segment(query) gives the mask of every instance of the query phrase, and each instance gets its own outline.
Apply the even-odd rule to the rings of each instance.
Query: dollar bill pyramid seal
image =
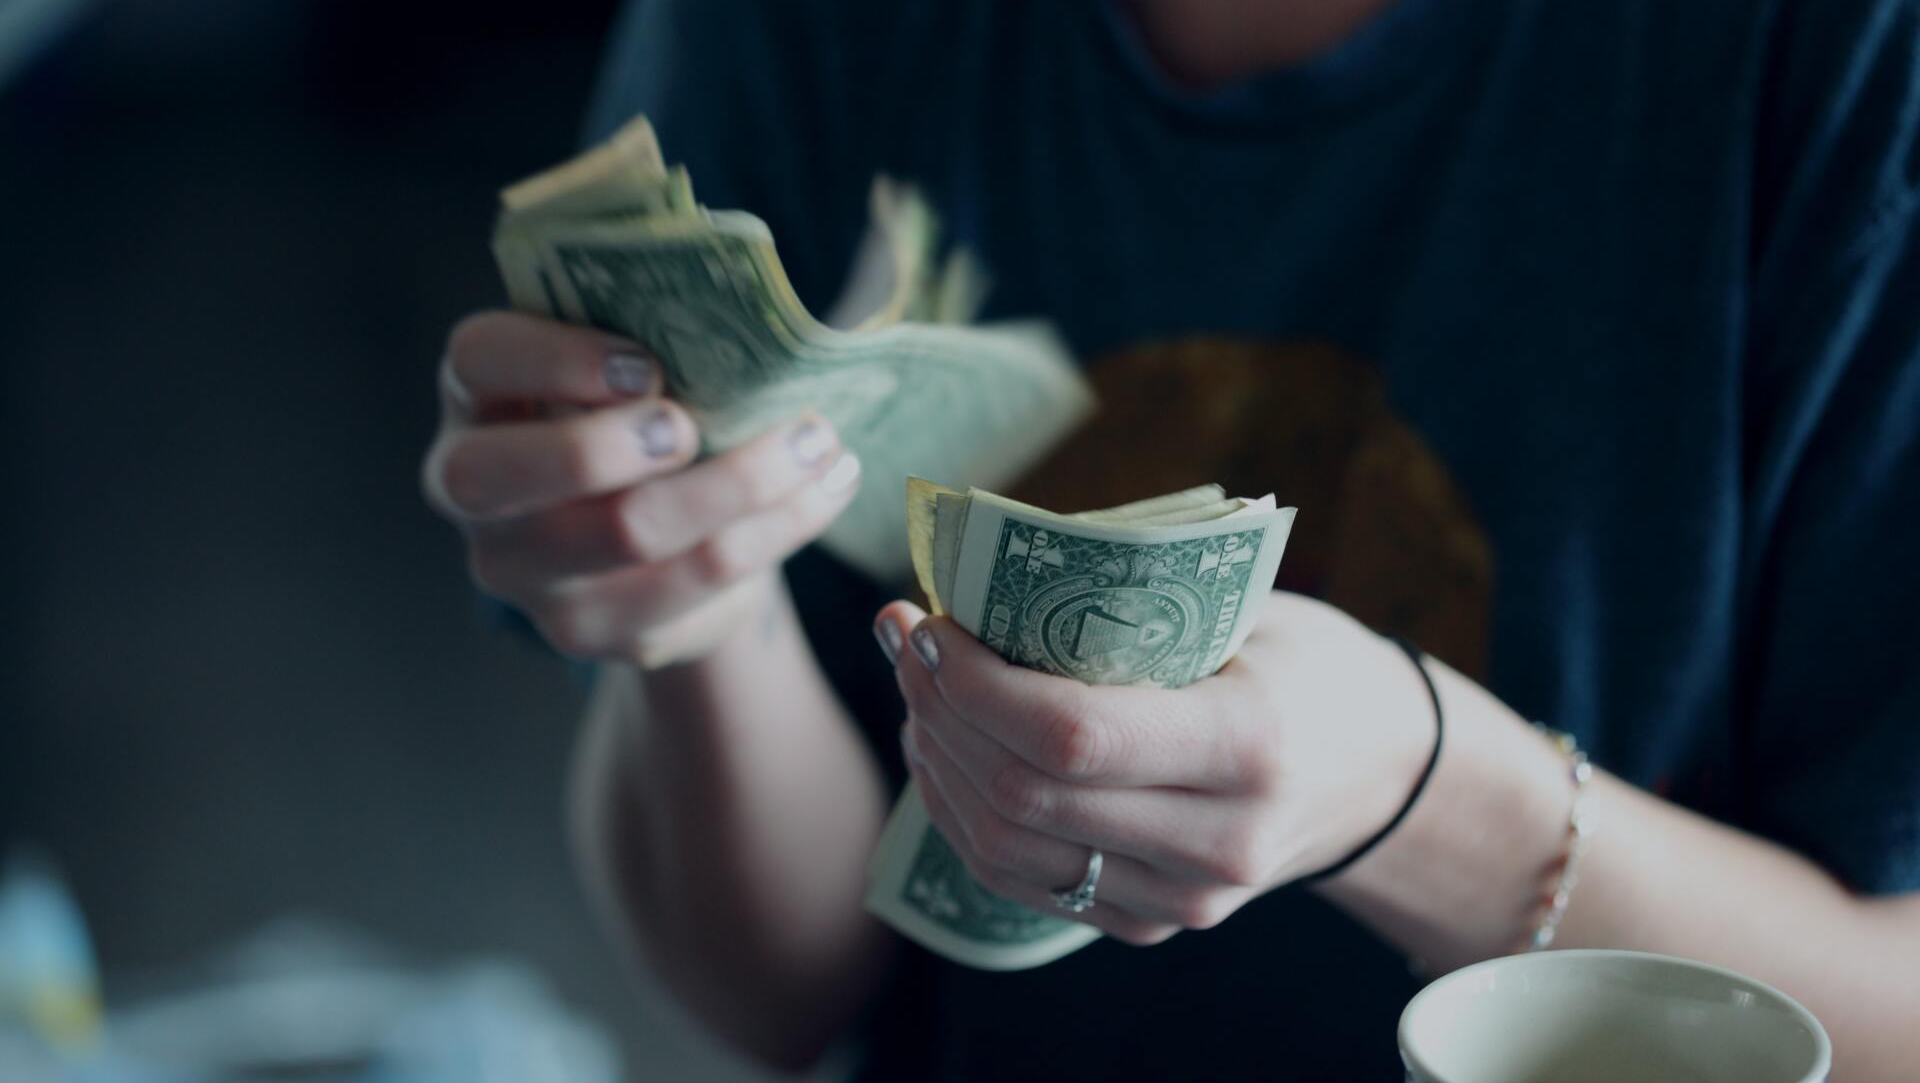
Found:
[[[935,612],[944,613],[1012,663],[1092,684],[1179,687],[1213,674],[1240,648],[1271,587],[1295,513],[1267,498],[1228,498],[1218,486],[1206,486],[1102,511],[1063,516],[975,489],[964,494],[915,478],[908,487],[908,533],[915,572]],[[933,825],[917,790],[910,785],[895,806],[870,866],[868,908],[908,937],[943,956],[973,967],[1006,970],[1043,965],[1098,939],[1097,929],[997,897],[972,879],[959,855]]]

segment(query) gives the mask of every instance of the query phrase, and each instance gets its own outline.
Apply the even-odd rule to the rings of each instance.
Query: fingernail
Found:
[[[794,456],[802,466],[810,467],[816,465],[832,447],[834,441],[831,433],[819,419],[809,418],[796,428],[789,437],[790,448]]]
[[[639,422],[639,436],[643,450],[649,457],[657,459],[669,457],[676,451],[679,443],[678,427],[670,413],[665,408],[657,407],[648,412]]]
[[[903,756],[912,763],[925,767],[925,761],[917,751],[916,742],[911,723],[902,726],[900,734]]]
[[[851,452],[843,452],[840,458],[818,482],[821,491],[830,495],[837,494],[849,487],[858,479],[860,472],[860,462]]]
[[[890,663],[895,663],[903,646],[902,635],[896,622],[883,616],[874,626],[874,632],[882,650]]]
[[[603,367],[603,377],[608,387],[617,394],[637,396],[649,395],[655,391],[659,373],[658,365],[652,359],[630,354],[615,354],[607,359]]]
[[[930,630],[924,627],[919,627],[912,632],[910,638],[915,653],[930,672],[937,672],[940,662],[938,646]]]

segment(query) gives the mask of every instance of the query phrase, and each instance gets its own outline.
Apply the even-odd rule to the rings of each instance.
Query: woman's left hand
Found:
[[[1333,864],[1379,830],[1405,801],[1433,747],[1433,708],[1419,675],[1399,648],[1332,606],[1297,595],[1275,591],[1239,654],[1215,675],[1180,690],[1092,686],[1010,665],[951,621],[898,601],[880,612],[876,630],[893,661],[910,712],[901,739],[930,814],[981,885],[1009,900],[1091,924],[1128,944],[1155,944],[1182,930],[1212,927],[1269,889]],[[1091,847],[1105,853],[1095,906],[1075,916],[1055,908],[1050,893],[1075,886],[1087,868]]]

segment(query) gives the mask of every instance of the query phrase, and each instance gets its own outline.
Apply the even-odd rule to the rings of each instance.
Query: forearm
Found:
[[[1818,867],[1787,850],[1665,802],[1601,772],[1594,775],[1585,807],[1595,827],[1555,947],[1608,947],[1683,955],[1753,974],[1801,1000],[1827,1025],[1835,1041],[1837,1079],[1895,1079],[1920,1057],[1920,1038],[1912,1029],[1920,1004],[1920,902],[1913,898],[1863,899],[1849,893]],[[1395,837],[1322,891],[1412,954],[1442,969],[1520,949],[1554,858],[1562,852],[1572,792],[1564,759],[1521,720],[1470,681],[1434,664],[1447,714],[1447,748],[1426,795]]]
[[[687,1006],[730,1040],[762,1059],[786,1066],[805,1065],[856,1014],[877,984],[892,942],[860,906],[866,866],[885,813],[885,790],[876,765],[815,663],[782,587],[766,611],[701,662],[638,675],[631,667],[607,666],[601,674],[576,770],[574,815],[582,865],[617,925]]]
[[[1568,947],[1626,947],[1696,958],[1754,975],[1802,1001],[1827,1026],[1835,1045],[1834,1079],[1911,1081],[1920,1053],[1920,1037],[1912,1028],[1920,1016],[1920,896],[1865,898],[1852,894],[1819,867],[1788,850],[1675,806],[1609,776],[1596,775],[1589,803],[1601,831],[1582,865],[1581,880],[1562,930]]]

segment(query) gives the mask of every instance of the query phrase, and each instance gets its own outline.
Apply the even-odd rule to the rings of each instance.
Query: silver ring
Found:
[[[1086,871],[1079,884],[1072,888],[1050,892],[1053,902],[1062,909],[1077,914],[1092,908],[1095,904],[1095,895],[1104,860],[1102,852],[1096,848],[1091,851]]]

